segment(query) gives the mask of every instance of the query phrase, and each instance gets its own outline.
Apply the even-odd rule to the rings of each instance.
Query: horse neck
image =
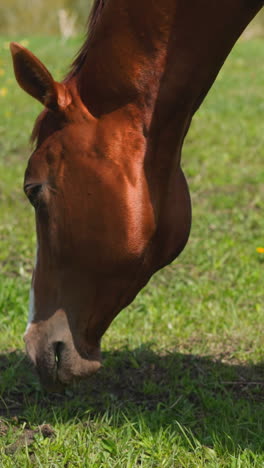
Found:
[[[91,112],[97,117],[103,114],[108,114],[119,109],[133,106],[146,129],[160,129],[169,120],[176,118],[182,122],[182,132],[186,133],[191,117],[205,97],[225,59],[239,36],[246,26],[261,8],[263,4],[263,0],[194,0],[190,3],[184,0],[107,0],[93,33],[85,46],[85,58],[75,78],[77,83],[82,100]]]

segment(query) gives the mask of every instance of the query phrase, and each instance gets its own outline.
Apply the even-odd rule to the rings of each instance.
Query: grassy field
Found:
[[[43,392],[25,357],[22,338],[27,318],[28,294],[35,247],[33,211],[22,192],[23,173],[30,150],[28,139],[34,119],[41,107],[18,88],[13,77],[6,38],[0,39],[0,288],[0,466],[5,468],[46,467],[130,468],[139,466],[176,468],[185,467],[231,468],[264,467],[264,379],[263,278],[264,256],[255,249],[264,246],[264,164],[263,159],[264,137],[264,64],[263,41],[255,40],[239,43],[228,60],[213,89],[195,118],[184,148],[183,164],[190,186],[193,204],[193,226],[189,243],[178,260],[155,276],[130,307],[118,316],[103,339],[104,368],[88,381],[67,389],[65,395],[49,395]],[[54,43],[54,38],[17,38],[33,50],[49,67],[56,79],[61,78],[80,43],[79,39]]]

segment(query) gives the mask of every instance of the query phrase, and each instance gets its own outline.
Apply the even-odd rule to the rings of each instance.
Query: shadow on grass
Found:
[[[125,350],[104,353],[104,368],[85,382],[81,382],[67,389],[64,395],[44,393],[40,387],[38,380],[23,353],[18,351],[0,354],[0,417],[10,422],[20,423],[26,422],[30,427],[44,423],[65,423],[78,420],[81,425],[106,418],[111,425],[120,426],[129,423],[138,425],[140,420],[151,431],[155,432],[163,428],[169,431],[179,431],[179,424],[191,432],[200,443],[209,446],[214,444],[218,441],[230,451],[235,451],[237,447],[259,451],[264,449],[264,367],[247,364],[240,365],[207,356],[201,357],[188,354],[181,354],[175,351],[160,355],[154,352],[149,345],[131,351]]]

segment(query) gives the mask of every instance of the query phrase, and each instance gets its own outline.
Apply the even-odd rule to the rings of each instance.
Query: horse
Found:
[[[21,88],[44,105],[44,109],[37,119],[32,134],[35,145],[25,172],[24,192],[35,209],[37,241],[36,261],[32,277],[29,320],[24,338],[28,355],[38,372],[41,381],[49,391],[57,391],[73,380],[89,376],[101,367],[100,343],[102,336],[118,313],[130,303],[154,273],[174,260],[184,248],[189,237],[191,222],[191,205],[188,187],[181,165],[181,150],[193,116],[206,96],[225,60],[239,36],[264,4],[262,0],[94,0],[85,41],[64,80],[57,83],[41,61],[28,50],[14,42],[10,44],[16,79]]]

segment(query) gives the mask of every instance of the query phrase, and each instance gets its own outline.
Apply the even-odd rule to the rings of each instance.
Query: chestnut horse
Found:
[[[191,206],[188,188],[180,163],[182,145],[193,115],[202,102],[234,44],[246,26],[263,6],[262,0],[96,0],[91,14],[87,38],[69,73],[61,84],[55,81],[44,65],[30,52],[15,42],[11,44],[15,75],[20,86],[46,107],[37,120],[33,131],[36,147],[29,160],[25,175],[24,190],[35,209],[38,244],[30,298],[30,316],[25,338],[27,352],[37,369],[43,383],[50,389],[55,389],[75,378],[88,376],[100,367],[100,339],[118,312],[132,301],[154,272],[168,264],[180,254],[188,239],[191,222]]]

